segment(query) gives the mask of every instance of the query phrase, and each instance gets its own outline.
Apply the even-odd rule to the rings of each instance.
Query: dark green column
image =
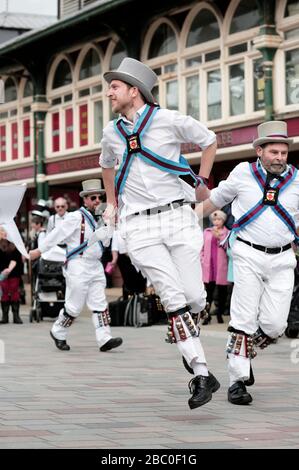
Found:
[[[48,200],[48,184],[46,180],[45,149],[45,120],[49,105],[46,97],[47,65],[48,58],[46,53],[42,56],[37,55],[33,57],[27,58],[26,65],[31,77],[33,85],[33,102],[31,108],[33,113],[34,129],[34,180],[36,191],[36,198]]]
[[[35,184],[37,196],[37,199],[48,199],[48,184],[46,180],[45,152],[45,119],[46,115],[49,105],[46,100],[45,96],[37,95],[39,96],[35,96],[35,100],[32,106],[33,113],[34,117],[34,134],[35,138],[34,147],[34,154],[35,176]]]
[[[281,41],[281,39],[276,30],[275,19],[275,0],[256,0],[260,12],[261,20],[259,35],[254,40],[255,47],[262,52],[263,60],[263,67],[265,83],[265,121],[274,120],[273,91],[273,59]]]

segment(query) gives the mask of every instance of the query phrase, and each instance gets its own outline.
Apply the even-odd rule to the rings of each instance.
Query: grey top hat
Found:
[[[288,138],[287,130],[287,126],[286,122],[282,121],[270,121],[260,124],[257,129],[258,133],[258,138],[253,141],[253,146],[254,148],[261,145],[268,143],[285,143],[289,145],[293,143],[293,139]]]
[[[86,180],[82,182],[82,186],[83,190],[78,194],[82,197],[98,193],[105,193],[105,191],[102,187],[102,181],[99,179],[89,179],[91,180]]]
[[[130,58],[124,58],[120,65],[119,65],[118,69],[106,72],[104,75],[105,80],[109,83],[113,80],[119,80],[128,83],[129,85],[137,87],[145,98],[147,102],[154,104],[155,100],[151,92],[151,91],[157,80],[157,76],[153,70],[146,65],[137,60]]]

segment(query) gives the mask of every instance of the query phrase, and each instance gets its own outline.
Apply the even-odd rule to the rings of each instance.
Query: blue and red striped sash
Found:
[[[236,232],[240,230],[261,215],[266,209],[270,207],[274,212],[282,221],[292,233],[294,236],[297,244],[299,241],[299,237],[297,236],[295,223],[293,218],[287,210],[282,205],[278,200],[277,204],[273,206],[269,206],[263,203],[263,197],[259,202],[236,221],[231,229]],[[280,192],[279,194],[289,186],[294,180],[297,174],[297,169],[291,165],[289,171],[283,179],[276,182],[273,186],[273,188],[278,188]],[[266,185],[266,176],[256,162],[249,164],[251,172],[263,193]]]
[[[129,131],[125,125],[122,119],[114,121],[115,130],[127,146],[127,139],[131,136],[137,136],[140,146],[137,151],[133,153],[129,153],[127,147],[124,153],[122,163],[116,176],[115,182],[117,194],[121,194],[127,179],[134,156],[137,156],[150,165],[154,166],[164,171],[178,175],[191,175],[194,181],[194,186],[197,186],[199,180],[198,176],[194,173],[186,159],[181,155],[178,162],[176,163],[155,153],[148,148],[142,145],[142,137],[150,125],[154,116],[160,108],[155,105],[146,105],[145,109],[138,120],[132,132]]]
[[[71,259],[79,255],[82,255],[84,251],[88,248],[88,240],[84,240],[84,233],[83,236],[83,240],[81,235],[80,243],[78,246],[67,253],[66,258],[65,264]],[[91,214],[83,207],[82,207],[78,210],[82,213],[81,214],[85,221],[87,221],[93,231],[95,231],[96,227],[95,221],[94,220]],[[99,244],[102,249],[103,249],[102,243],[100,241]]]

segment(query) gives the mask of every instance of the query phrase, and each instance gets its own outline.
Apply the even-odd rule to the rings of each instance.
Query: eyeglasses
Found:
[[[67,207],[64,205],[58,205],[54,207],[56,208],[55,209],[63,208]]]
[[[89,196],[91,201],[95,201],[97,199],[101,201],[102,199],[103,198],[99,195],[91,195],[93,196]]]

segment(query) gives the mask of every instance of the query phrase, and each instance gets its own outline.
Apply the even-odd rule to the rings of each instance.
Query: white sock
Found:
[[[202,375],[203,376],[207,376],[209,375],[208,372],[207,364],[205,363],[201,363],[197,362],[197,359],[193,359],[191,363],[191,367],[192,367],[194,372],[194,376]]]

